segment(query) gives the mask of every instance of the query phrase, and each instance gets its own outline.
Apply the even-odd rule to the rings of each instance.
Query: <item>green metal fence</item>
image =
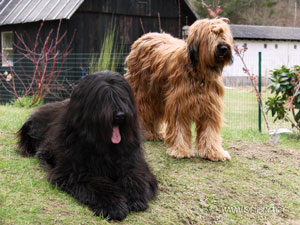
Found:
[[[255,93],[246,75],[243,77],[229,77],[224,74],[225,90],[225,122],[224,127],[243,130],[248,129],[259,130],[265,132],[266,128],[264,121],[261,119],[261,115]],[[45,102],[60,100],[69,97],[70,94],[74,86],[80,79],[82,77],[88,74],[95,69],[95,58],[98,59],[100,55],[90,54],[69,54],[56,82],[51,91],[46,97]],[[0,71],[3,75],[7,70],[7,74],[11,73],[11,69],[13,69],[20,77],[23,81],[25,85],[29,85],[34,69],[34,65],[28,60],[19,55],[14,55],[14,65],[10,68],[8,67],[0,67]],[[7,82],[2,79],[0,82],[0,103],[4,104],[10,102],[15,97]],[[111,57],[116,63],[115,70],[124,75],[124,61],[127,54],[108,55],[103,57]],[[265,101],[270,94],[266,87],[266,77],[260,77],[260,90]],[[17,79],[15,81],[17,92],[21,95],[24,90],[21,83]],[[260,55],[256,63],[259,68],[259,74],[261,74],[263,62],[263,56]],[[271,116],[268,116],[269,121],[274,128]],[[56,66],[59,68],[61,62],[58,62]]]
[[[225,86],[225,123],[224,127],[243,130],[249,129],[253,130],[257,130],[261,132],[266,132],[268,131],[263,113],[259,105],[256,94],[253,87],[251,85],[250,78],[245,75],[243,76],[230,76],[230,73],[223,74]],[[250,65],[251,69],[255,71],[257,76],[257,88],[261,95],[264,106],[266,101],[271,95],[270,91],[267,87],[269,83],[268,77],[272,69],[279,68],[278,65],[271,68],[270,67],[271,58],[264,56],[261,52],[257,52],[257,57],[254,57],[245,61],[248,67]],[[271,113],[266,113],[266,117],[270,130],[277,128],[278,122],[274,122],[274,118],[272,118]],[[290,122],[283,122],[280,127],[292,129]],[[234,69],[239,69],[242,74],[243,66]],[[254,71],[250,71],[251,75]],[[286,66],[292,66],[291,64]],[[266,110],[264,107],[264,113]]]
[[[243,76],[224,76],[225,86],[225,127],[237,129],[250,129],[262,131],[263,125],[261,118],[261,112],[254,89],[251,85],[250,80],[245,73]],[[258,76],[258,82],[257,87],[259,91],[263,95],[267,92],[265,83],[262,92],[261,59],[261,53],[259,53],[257,62],[256,62],[259,73]],[[242,66],[239,70],[243,70]]]

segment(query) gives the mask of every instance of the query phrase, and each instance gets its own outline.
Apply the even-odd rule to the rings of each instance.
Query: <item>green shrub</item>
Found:
[[[282,120],[284,119],[291,122],[292,127],[296,127],[300,130],[300,92],[299,88],[300,76],[300,66],[297,65],[291,68],[287,68],[286,66],[283,66],[279,69],[274,69],[271,73],[270,79],[272,83],[268,87],[273,95],[266,100],[267,112],[272,112],[272,117],[275,117],[274,121],[278,120]],[[291,110],[291,114],[292,120],[289,116],[284,118],[285,114],[288,110]],[[292,96],[294,96],[293,101]]]

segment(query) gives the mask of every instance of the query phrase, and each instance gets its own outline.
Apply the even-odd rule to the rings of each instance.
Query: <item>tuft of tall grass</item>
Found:
[[[106,70],[117,71],[117,66],[120,62],[120,57],[117,56],[119,56],[123,53],[124,49],[124,45],[122,44],[118,47],[116,44],[116,38],[118,35],[118,33],[116,29],[115,21],[114,21],[109,24],[108,28],[105,33],[105,36],[103,42],[101,46],[100,54],[97,53],[93,54],[90,60],[89,65],[89,73],[93,73],[99,71]]]

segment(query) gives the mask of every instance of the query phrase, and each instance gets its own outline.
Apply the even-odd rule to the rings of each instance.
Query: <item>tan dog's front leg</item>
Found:
[[[229,153],[222,148],[222,140],[220,134],[220,124],[218,124],[218,121],[211,120],[207,118],[200,120],[196,123],[196,130],[197,134],[196,141],[196,148],[198,153],[200,157],[210,159],[208,160],[217,161],[222,161],[231,160]]]
[[[167,153],[169,155],[176,158],[189,158],[194,156],[194,153],[192,147],[192,139],[191,124],[190,122],[185,120],[181,120],[177,118],[178,119],[168,119],[167,124],[165,140],[168,146]]]

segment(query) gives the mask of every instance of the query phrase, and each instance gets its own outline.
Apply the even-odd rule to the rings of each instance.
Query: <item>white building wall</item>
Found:
[[[279,68],[283,65],[290,67],[296,65],[300,65],[300,41],[271,41],[249,40],[235,40],[235,44],[237,44],[241,49],[244,43],[246,43],[248,48],[244,56],[244,60],[251,73],[258,75],[258,52],[262,52],[262,76],[268,77],[271,70],[275,68]],[[246,76],[242,68],[244,67],[241,61],[238,56],[233,53],[234,57],[234,61],[232,65],[225,67],[223,72],[223,76]],[[275,47],[277,44],[277,48]]]

